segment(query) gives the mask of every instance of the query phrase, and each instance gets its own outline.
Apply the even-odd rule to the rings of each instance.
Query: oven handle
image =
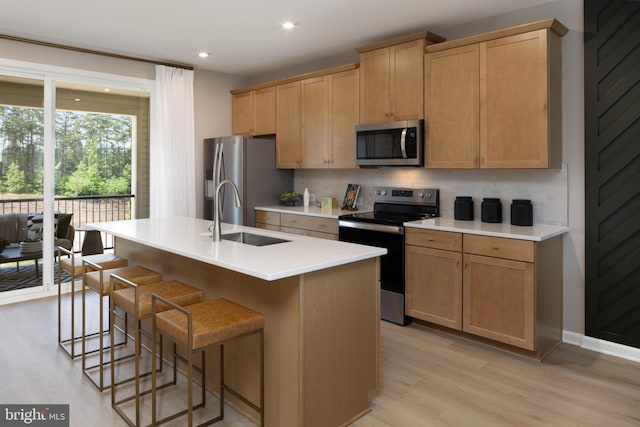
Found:
[[[339,227],[345,227],[365,230],[376,231],[384,232],[394,234],[404,234],[404,227],[369,223],[347,221],[345,220],[339,220]]]

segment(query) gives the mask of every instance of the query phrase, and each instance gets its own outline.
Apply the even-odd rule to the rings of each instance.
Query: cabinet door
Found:
[[[535,307],[534,284],[534,264],[530,263],[468,254],[464,254],[463,289],[463,331],[530,350],[535,350]]]
[[[328,160],[327,145],[330,144],[329,135],[329,99],[328,76],[319,77],[303,80],[301,83],[301,106],[302,128],[301,140],[302,152],[302,168],[325,168],[329,165]]]
[[[384,122],[390,120],[390,83],[389,48],[383,48],[360,54],[360,124]]]
[[[232,131],[234,135],[247,135],[251,134],[253,125],[254,101],[253,92],[247,92],[233,95],[232,100]]]
[[[479,138],[480,133],[479,122],[479,46],[475,44],[446,50],[425,55],[425,167],[434,168],[479,168]]]
[[[355,127],[358,123],[359,117],[359,71],[356,69],[330,75],[330,80],[331,102],[330,114],[331,132],[331,144],[329,156],[331,161],[330,166],[333,168],[355,168]]]
[[[276,133],[276,102],[275,87],[269,87],[254,91],[254,116],[253,135],[268,135]]]
[[[424,40],[416,40],[389,47],[389,57],[390,71],[389,78],[390,120],[407,120],[422,119],[424,115]]]
[[[459,330],[462,330],[462,254],[457,252],[407,245],[405,249],[406,263],[406,293],[405,298],[407,315],[424,320]]]
[[[545,168],[549,166],[549,138],[548,125],[547,30],[539,30],[480,43],[481,147],[481,167],[492,168]]]
[[[277,133],[276,146],[277,168],[296,168],[300,167],[301,150],[300,146],[301,132],[301,114],[300,97],[301,99],[300,81],[277,86],[276,109],[276,129]]]

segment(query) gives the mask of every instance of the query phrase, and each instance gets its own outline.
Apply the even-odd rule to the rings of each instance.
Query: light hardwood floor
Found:
[[[357,427],[467,426],[640,426],[640,364],[600,354],[563,344],[542,363],[535,362],[508,355],[438,332],[415,326],[401,327],[382,321],[381,326],[381,351],[380,388],[372,394],[372,411],[353,425]],[[111,408],[109,392],[101,393],[82,375],[80,361],[71,361],[56,344],[56,298],[48,298],[0,307],[0,403],[70,403],[71,426],[125,426],[123,422]],[[254,424],[230,410],[221,426],[249,426]]]

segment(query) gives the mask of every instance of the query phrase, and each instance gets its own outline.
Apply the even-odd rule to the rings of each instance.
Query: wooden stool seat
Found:
[[[86,348],[86,306],[85,301],[87,288],[99,294],[99,319],[100,331],[103,327],[104,310],[103,297],[111,295],[111,276],[116,275],[133,283],[140,286],[163,281],[163,274],[141,266],[130,266],[105,270],[95,263],[88,256],[83,259],[83,294],[82,343],[82,370],[101,392],[112,385],[105,385],[104,376],[104,366],[108,363],[115,363],[112,351],[109,360],[105,360],[104,350],[113,347],[113,342],[105,348],[103,332],[98,334],[99,344],[97,351],[99,356],[98,363],[92,366],[87,366],[86,357],[87,353]],[[124,323],[123,337],[124,341],[117,345],[127,345],[127,314],[126,310],[123,317]],[[115,323],[108,315],[108,330],[112,340],[114,337]],[[94,378],[92,370],[98,368],[98,379]]]
[[[142,391],[140,381],[143,377],[151,374],[151,372],[142,373],[140,369],[141,351],[141,334],[150,335],[142,329],[142,320],[152,316],[152,295],[158,295],[174,304],[185,306],[196,304],[204,301],[204,291],[175,280],[140,285],[128,280],[114,272],[110,277],[111,281],[111,323],[115,321],[116,307],[133,315],[137,327],[134,335],[135,345],[132,355],[118,358],[122,360],[129,357],[134,357],[134,374],[125,379],[116,379],[116,363],[111,363],[111,399],[114,410],[131,426],[141,426],[141,396],[150,393],[152,390]],[[116,395],[121,384],[126,384],[132,381],[135,382],[134,390],[124,397]],[[132,400],[135,401],[135,416],[130,416],[124,408],[124,404]],[[159,371],[162,371],[162,338],[157,343],[153,338],[150,345],[155,349],[158,344],[160,348],[159,358],[161,365]],[[173,380],[161,386],[175,385],[177,373],[175,356],[173,365],[174,371]],[[160,303],[155,306],[156,311],[168,310],[172,307],[164,303]],[[111,343],[111,351],[113,355],[115,349],[113,344],[115,340],[112,328]]]
[[[226,299],[221,298],[202,302],[184,308],[192,312],[193,326],[193,350],[195,351],[264,328],[264,319],[263,315]],[[188,342],[188,333],[184,315],[175,309],[156,314],[156,326],[159,331],[181,344],[187,346]]]
[[[158,332],[187,347],[187,356],[184,360],[187,364],[187,409],[157,421],[157,390],[155,366],[156,358],[154,345],[152,357],[152,425],[157,425],[184,415],[188,417],[186,425],[193,426],[193,409],[205,406],[205,383],[204,352],[211,347],[218,347],[220,352],[219,412],[217,416],[198,425],[203,426],[224,420],[224,396],[227,391],[257,412],[260,418],[259,425],[264,427],[264,332],[265,320],[262,314],[223,298],[214,299],[183,307],[179,307],[159,295],[153,294],[152,299],[153,335],[154,341]],[[224,349],[225,344],[236,339],[241,339],[258,333],[260,343],[259,366],[260,377],[259,381],[260,397],[259,404],[254,403],[224,382],[224,366],[225,362]],[[196,351],[202,354],[201,383],[201,403],[193,407],[193,355]],[[159,312],[160,304],[172,305],[173,309]]]
[[[72,278],[81,276],[83,272],[83,265],[82,260],[87,259],[101,266],[104,270],[115,268],[126,267],[129,262],[125,259],[113,254],[100,254],[98,255],[78,256],[67,258],[61,258],[59,264],[60,268],[70,274]]]
[[[141,266],[128,266],[126,267],[117,268],[101,271],[92,271],[84,273],[84,280],[86,285],[102,295],[110,295],[110,274],[116,274],[123,278],[131,281],[139,285],[160,282],[163,278],[162,274]]]
[[[80,277],[83,273],[83,257],[77,255],[73,252],[62,247],[59,246],[58,257],[58,342],[60,347],[73,359],[81,355],[75,351],[75,345],[83,336],[75,336],[75,278]],[[70,338],[62,338],[62,271],[65,271],[71,275],[71,293],[70,316]],[[84,258],[106,270],[113,268],[125,267],[129,264],[127,260],[113,254],[90,255]],[[93,268],[87,268],[88,270]]]
[[[135,298],[135,288],[130,287],[114,290],[114,305],[123,309],[141,319],[151,316],[151,306],[152,294],[157,294],[181,306],[186,306],[198,303],[204,300],[204,291],[176,280],[172,280],[163,282],[148,284],[139,288],[139,302],[137,308]],[[171,307],[161,303],[156,306],[156,311],[162,311],[167,310]]]

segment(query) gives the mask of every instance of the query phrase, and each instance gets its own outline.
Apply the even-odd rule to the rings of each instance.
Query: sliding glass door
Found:
[[[52,292],[58,280],[54,273],[56,261],[54,251],[55,246],[67,247],[76,252],[83,252],[83,242],[89,223],[134,218],[141,212],[143,216],[148,212],[148,173],[150,84],[145,81],[128,82],[126,78],[104,79],[104,75],[87,77],[83,71],[61,77],[58,69],[55,74],[31,74],[2,67],[0,57],[0,238],[9,246],[0,253],[0,301],[4,290],[17,290],[19,294],[27,292],[20,288]],[[111,236],[101,236],[101,245],[92,245],[91,252],[108,250],[114,245]]]

